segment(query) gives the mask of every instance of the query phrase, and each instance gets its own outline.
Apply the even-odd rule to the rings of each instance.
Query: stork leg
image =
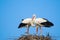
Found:
[[[29,26],[27,24],[27,29],[26,33],[29,34]]]
[[[36,35],[38,35],[38,26],[36,26]]]
[[[42,27],[40,25],[40,35],[42,35]]]

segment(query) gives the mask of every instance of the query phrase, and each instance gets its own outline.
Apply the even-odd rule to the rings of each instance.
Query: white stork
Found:
[[[54,25],[52,24],[54,23],[52,23],[46,19],[44,18],[36,18],[35,22],[36,26],[36,35],[38,32],[38,27],[40,27],[40,35],[42,35],[42,27],[48,27],[48,28]]]
[[[21,20],[23,21],[19,24],[18,28],[25,27],[26,25],[27,29],[26,33],[29,34],[29,28],[30,26],[34,26],[35,15],[34,14],[32,18],[28,18]]]

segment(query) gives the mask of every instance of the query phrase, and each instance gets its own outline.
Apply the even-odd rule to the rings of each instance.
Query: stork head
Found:
[[[32,20],[36,19],[36,15],[34,13],[32,19]]]

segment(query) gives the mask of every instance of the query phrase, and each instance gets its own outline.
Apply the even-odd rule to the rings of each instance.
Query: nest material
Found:
[[[52,40],[50,36],[43,36],[31,35],[23,35],[25,36],[21,36],[21,37],[17,39],[20,40]]]

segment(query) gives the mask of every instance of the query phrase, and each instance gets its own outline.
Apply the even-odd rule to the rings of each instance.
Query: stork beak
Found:
[[[34,18],[35,17],[32,17],[32,21]]]

